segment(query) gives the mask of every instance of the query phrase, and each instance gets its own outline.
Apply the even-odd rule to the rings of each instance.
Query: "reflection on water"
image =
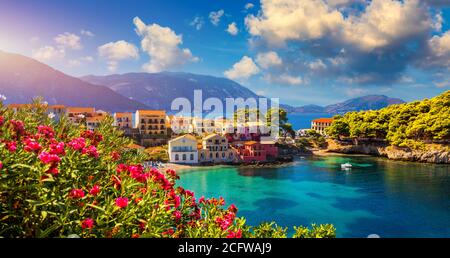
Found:
[[[338,236],[349,237],[365,237],[371,234],[377,234],[383,237],[450,237],[450,165],[423,164],[391,161],[386,159],[361,156],[329,156],[327,157],[313,157],[295,161],[292,166],[277,168],[253,168],[219,167],[191,171],[183,173],[179,184],[196,192],[197,196],[223,196],[229,203],[235,203],[239,209],[238,215],[246,217],[248,222],[254,225],[264,221],[276,220],[281,226],[289,226],[314,223],[332,223],[338,228]],[[347,171],[341,170],[340,164],[348,162],[352,164],[352,168]]]

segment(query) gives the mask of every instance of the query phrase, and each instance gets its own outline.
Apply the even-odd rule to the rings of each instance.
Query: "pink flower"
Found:
[[[17,134],[23,134],[25,130],[24,129],[24,125],[22,121],[18,120],[10,120],[11,125],[12,123],[13,129]]]
[[[231,204],[228,209],[230,212],[236,213],[238,209],[237,208],[234,204]]]
[[[6,145],[7,149],[11,152],[15,152],[17,149],[17,143],[14,141],[13,141],[6,143]]]
[[[64,146],[65,146],[64,142],[61,142],[57,143],[53,143],[49,145],[50,150],[50,154],[65,155],[65,153]]]
[[[3,126],[4,124],[4,117],[2,116],[0,116],[0,126]]]
[[[0,171],[3,167],[3,164],[0,160]]]
[[[82,150],[86,145],[85,139],[81,137],[77,138],[75,138],[71,140],[68,144],[72,149],[77,150]]]
[[[118,161],[121,157],[120,153],[116,151],[114,151],[111,153],[111,157],[114,161]]]
[[[201,204],[205,204],[206,202],[205,197],[203,196],[199,198],[199,203]]]
[[[69,194],[69,198],[78,199],[83,198],[85,195],[84,191],[81,189],[72,189],[70,193]]]
[[[60,157],[54,154],[51,154],[47,152],[44,151],[40,153],[39,156],[38,156],[41,161],[46,164],[51,163],[56,163],[60,161],[61,160]]]
[[[100,191],[100,187],[98,185],[94,185],[89,192],[90,194],[94,196],[98,195],[98,194]]]
[[[38,152],[40,151],[42,147],[38,142],[33,139],[29,138],[28,138],[24,140],[24,144],[25,144],[24,150],[28,152]]]
[[[116,170],[117,173],[120,173],[128,170],[128,166],[124,164],[119,164]]]
[[[43,125],[39,125],[38,128],[38,133],[43,135],[47,138],[53,138],[54,136],[54,132],[52,128],[48,126]]]
[[[194,197],[194,192],[190,191],[191,190],[186,190],[185,192],[186,196]]]
[[[86,219],[82,221],[81,226],[84,229],[88,228],[91,229],[94,227],[94,220],[91,218],[86,218]]]
[[[171,228],[166,231],[162,232],[162,235],[172,235],[174,233],[174,229]]]
[[[59,173],[59,171],[57,167],[51,167],[50,169],[46,171],[46,173],[51,174],[54,176],[57,176]]]
[[[173,213],[175,217],[175,218],[177,221],[181,219],[182,215],[180,211],[176,210],[178,211],[176,211]]]
[[[128,206],[128,198],[123,197],[120,197],[116,198],[115,202],[116,206],[118,206],[120,208],[124,208]]]
[[[236,232],[232,231],[227,231],[230,233],[227,236],[227,238],[241,238],[242,236],[242,232],[239,228]]]
[[[86,147],[82,149],[82,154],[87,154],[92,157],[97,158],[99,157],[99,154],[95,146],[89,145],[91,146]]]
[[[180,206],[181,200],[180,196],[176,195],[174,196],[175,204],[175,208],[178,208]]]

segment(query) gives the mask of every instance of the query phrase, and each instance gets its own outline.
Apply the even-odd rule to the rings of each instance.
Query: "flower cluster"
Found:
[[[142,166],[145,157],[128,151],[122,148],[130,143],[128,139],[121,137],[114,127],[106,124],[97,131],[87,131],[83,128],[63,120],[53,126],[46,114],[31,109],[26,112],[5,112],[0,100],[0,173],[2,198],[0,198],[0,208],[3,218],[0,222],[3,237],[65,237],[72,233],[84,237],[220,237],[236,238],[251,236],[251,231],[243,219],[237,217],[237,207],[231,203],[228,208],[224,208],[225,200],[221,197],[217,199],[201,197],[197,200],[193,192],[176,185],[179,175],[173,170],[162,171]],[[335,232],[327,228],[321,229],[325,232]]]

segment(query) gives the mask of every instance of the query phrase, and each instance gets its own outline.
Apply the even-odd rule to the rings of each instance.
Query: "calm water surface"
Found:
[[[261,222],[275,220],[281,226],[307,225],[313,223],[331,223],[335,225],[339,237],[366,237],[370,234],[377,234],[383,237],[450,237],[450,165],[423,164],[391,161],[382,158],[353,156],[329,156],[327,157],[315,157],[298,160],[291,166],[280,168],[258,168],[212,167],[186,171],[182,173],[179,184],[190,190],[194,190],[197,196],[214,197],[223,196],[227,202],[236,204],[239,209],[238,216],[246,216],[248,224],[255,225]],[[340,164],[346,162],[353,164],[351,171],[341,171]]]

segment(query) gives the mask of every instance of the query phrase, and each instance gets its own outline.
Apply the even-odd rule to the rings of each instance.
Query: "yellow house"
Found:
[[[132,120],[133,113],[129,112],[116,112],[118,113],[114,113],[113,118],[114,116],[114,125],[120,128],[131,128],[133,127]]]
[[[164,110],[137,110],[135,116],[135,125],[134,127],[138,129],[140,133],[140,140],[142,145],[147,146],[158,146],[167,143],[167,133],[166,118],[166,114]]]
[[[203,138],[202,143],[202,147],[199,151],[199,162],[206,162],[221,163],[234,161],[236,157],[235,152],[229,148],[228,141],[226,137],[218,134],[212,134]]]
[[[198,157],[197,140],[195,136],[188,134],[186,134],[173,139],[168,142],[168,148],[169,158],[170,162],[174,163],[178,163],[193,164],[198,163]]]

